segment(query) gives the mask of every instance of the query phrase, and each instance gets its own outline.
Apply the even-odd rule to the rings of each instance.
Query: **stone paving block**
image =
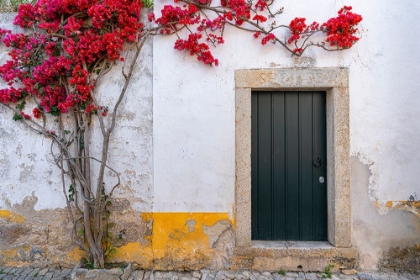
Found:
[[[16,276],[12,274],[8,274],[10,275],[6,275],[3,279],[4,280],[11,280]]]
[[[42,280],[43,276],[38,276],[33,279],[35,280]]]
[[[18,268],[14,274],[17,275],[21,275],[21,273],[26,269],[24,268],[20,267],[22,268]]]
[[[18,272],[18,268],[13,268],[7,273],[10,275],[14,275],[16,272],[17,270]]]
[[[310,280],[315,280],[319,279],[316,273],[305,273],[305,279]]]
[[[357,273],[358,278],[361,280],[371,280],[373,279],[372,276],[365,273]]]
[[[221,270],[217,272],[215,278],[217,280],[224,280],[224,271]]]
[[[26,276],[27,275],[21,275],[16,279],[19,280],[25,280]]]
[[[33,277],[33,278],[37,276],[38,276],[38,272],[40,271],[40,268],[36,268],[32,270],[27,276],[28,277]]]
[[[61,277],[63,278],[69,276],[72,271],[72,269],[65,269],[61,271],[60,276]]]
[[[146,280],[150,279],[150,275],[151,275],[153,274],[149,271],[145,271],[143,276],[145,277],[142,279]]]
[[[33,268],[27,268],[23,270],[20,274],[22,276],[26,276],[30,274],[33,270]]]
[[[53,272],[53,278],[57,278],[61,273],[61,270],[56,269],[49,272]]]
[[[204,270],[199,271],[201,272],[201,280],[206,280],[210,272],[211,271]]]
[[[52,271],[53,272],[49,272],[45,274],[43,278],[44,280],[48,280],[52,278],[54,272]]]
[[[133,271],[129,278],[129,280],[142,280],[144,275],[144,271],[140,270],[135,270],[137,271]]]
[[[156,271],[158,272],[154,272],[154,275],[155,279],[168,279],[164,276],[166,276],[164,272],[160,271]]]
[[[6,274],[0,274],[0,280],[1,280],[6,276],[8,275]]]
[[[5,267],[7,268],[3,268],[3,272],[6,274],[7,274],[14,268],[12,267]]]
[[[345,280],[358,280],[360,279],[356,276],[350,275],[340,275],[340,279]]]
[[[49,271],[48,268],[44,268],[46,269],[43,269],[38,272],[38,276],[45,276],[48,272]]]
[[[145,271],[139,271],[137,274],[137,278],[135,279],[140,280],[145,279],[146,275],[145,276]]]
[[[420,280],[420,273],[418,274],[410,274],[410,276],[406,275],[405,276],[405,277],[410,278],[414,280]]]

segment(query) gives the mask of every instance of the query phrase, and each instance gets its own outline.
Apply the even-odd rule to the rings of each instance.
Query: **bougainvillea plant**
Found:
[[[187,52],[205,64],[217,66],[220,62],[212,55],[211,48],[224,42],[224,30],[230,26],[248,32],[263,44],[274,43],[293,55],[301,56],[308,47],[318,47],[331,51],[350,48],[358,41],[357,26],[362,20],[361,16],[352,12],[352,7],[345,6],[339,10],[337,16],[322,23],[306,23],[305,18],[297,17],[287,25],[277,24],[284,8],[273,9],[274,0],[223,0],[219,3],[213,3],[209,0],[175,0],[173,5],[165,5],[158,15],[142,12],[143,7],[150,8],[151,0],[39,0],[32,4],[20,5],[14,23],[24,29],[23,34],[0,29],[1,41],[8,47],[10,59],[0,67],[0,74],[7,86],[0,90],[0,104],[13,112],[13,119],[20,122],[29,129],[51,140],[51,153],[57,166],[61,171],[62,188],[66,198],[69,215],[72,225],[71,240],[87,253],[95,267],[103,267],[105,258],[115,251],[106,227],[108,212],[106,207],[110,204],[113,192],[120,184],[120,174],[108,164],[108,153],[112,134],[117,124],[117,113],[125,96],[141,51],[148,38],[157,35],[176,35],[174,49]],[[114,67],[121,67],[123,84],[113,104],[101,104],[107,93],[97,91],[101,80]],[[94,154],[90,148],[92,130],[96,127],[103,137],[93,141],[101,147],[100,154]],[[105,171],[114,173],[115,182],[105,188]],[[95,161],[100,167],[93,168]]]

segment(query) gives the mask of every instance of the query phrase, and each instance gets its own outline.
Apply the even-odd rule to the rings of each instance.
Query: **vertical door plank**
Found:
[[[258,92],[253,92],[251,96],[251,234],[252,240],[259,240],[258,229],[259,222],[258,219],[258,214],[259,210],[258,203]]]
[[[273,110],[273,185],[273,240],[285,240],[286,236],[285,224],[286,222],[286,195],[285,166],[286,162],[285,137],[285,92],[275,92],[272,97],[273,102],[272,106]]]
[[[258,159],[259,164],[258,171],[258,199],[259,211],[258,215],[259,227],[259,234],[260,240],[272,240],[272,207],[271,203],[272,193],[272,136],[272,131],[271,92],[260,92],[258,98],[259,107],[258,108],[258,133],[259,137],[258,142],[258,148],[259,152]]]
[[[318,168],[314,167],[314,175],[313,179],[314,193],[314,215],[313,219],[315,224],[314,228],[315,230],[313,240],[318,241],[327,240],[327,171],[326,167],[328,163],[326,160],[327,159],[326,144],[326,97],[325,92],[314,92],[313,98],[314,102],[313,119],[314,127],[313,131],[314,145],[314,153],[313,157],[316,158],[319,156],[323,158],[324,162],[322,166]],[[322,175],[324,182],[320,183],[319,179]]]
[[[299,92],[299,127],[300,135],[299,139],[300,159],[300,226],[301,230],[300,235],[300,240],[311,240],[313,235],[313,202],[312,204],[313,196],[312,187],[313,179],[312,168],[313,170],[312,148],[313,142],[312,111],[312,92]]]
[[[286,213],[286,240],[299,240],[300,223],[299,222],[299,177],[300,179],[299,170],[299,145],[298,141],[299,137],[299,131],[298,127],[299,121],[298,108],[299,102],[297,94],[291,94],[287,93],[285,100],[285,117],[286,133],[285,137],[286,145],[286,191],[286,200],[285,202],[287,206]]]

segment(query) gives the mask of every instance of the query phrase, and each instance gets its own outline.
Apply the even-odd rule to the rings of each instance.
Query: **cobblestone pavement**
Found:
[[[110,280],[114,279],[119,280],[177,280],[228,280],[232,279],[245,280],[305,280],[328,279],[330,275],[332,280],[392,280],[396,279],[409,280],[420,280],[420,275],[400,273],[359,272],[353,271],[347,271],[346,274],[335,274],[329,275],[322,273],[287,272],[283,274],[266,272],[246,271],[241,270],[237,271],[215,271],[205,270],[189,272],[179,272],[171,271],[167,272],[155,271],[133,270],[130,265],[125,271],[119,268],[107,270],[65,269],[43,268],[27,268],[5,267],[0,267],[0,280],[64,280],[68,279],[79,280],[95,279],[104,280]]]

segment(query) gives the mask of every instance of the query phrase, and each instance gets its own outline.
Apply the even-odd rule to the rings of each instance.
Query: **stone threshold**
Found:
[[[332,246],[329,242],[306,242],[284,241],[252,241],[250,246],[238,246],[233,248],[234,262],[234,267],[238,269],[250,269],[260,271],[278,271],[280,268],[288,271],[324,271],[327,266],[332,265],[349,269],[357,268],[357,253],[356,248],[352,247],[346,248],[340,248]]]
[[[305,249],[329,249],[336,248],[328,242],[326,241],[319,241],[321,242],[315,241],[251,241],[251,247],[254,248],[271,248],[292,249],[296,248]]]
[[[234,247],[234,254],[238,256],[250,256],[257,257],[261,256],[272,257],[293,256],[316,257],[339,257],[356,258],[357,254],[356,248],[352,247],[346,248],[339,248],[333,246],[327,242],[275,242],[269,241],[265,242],[257,241],[258,242],[253,241],[250,247]]]

